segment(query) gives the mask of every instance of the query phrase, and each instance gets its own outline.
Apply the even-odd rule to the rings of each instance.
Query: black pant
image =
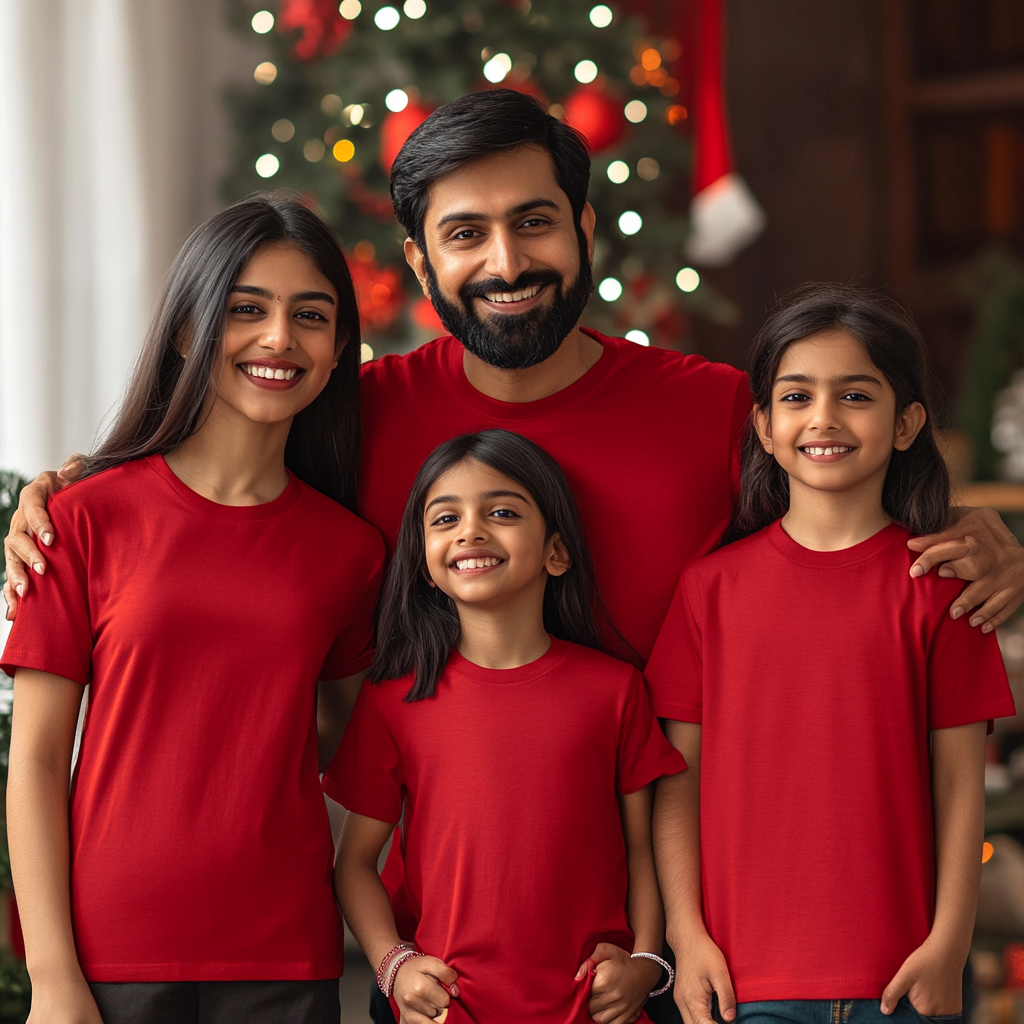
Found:
[[[89,983],[104,1024],[339,1024],[340,1014],[338,979],[310,981],[245,981]]]

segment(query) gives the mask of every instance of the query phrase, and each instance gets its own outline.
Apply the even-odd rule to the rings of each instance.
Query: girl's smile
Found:
[[[240,370],[253,385],[270,390],[287,390],[298,384],[301,376],[306,371],[302,367],[284,360],[261,358],[249,360],[239,365]]]

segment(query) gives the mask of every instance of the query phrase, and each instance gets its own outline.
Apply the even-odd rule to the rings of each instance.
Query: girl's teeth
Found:
[[[852,449],[846,446],[833,446],[829,447],[805,447],[804,450],[807,454],[818,456],[823,455],[828,455],[844,453]]]
[[[499,564],[499,559],[491,557],[485,558],[473,558],[456,561],[456,567],[460,570],[489,567]]]
[[[294,368],[285,369],[281,368],[271,368],[262,366],[244,365],[242,367],[244,372],[252,376],[268,379],[285,380],[289,380],[293,379],[298,371]]]

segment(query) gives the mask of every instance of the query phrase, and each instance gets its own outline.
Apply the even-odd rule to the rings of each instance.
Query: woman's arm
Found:
[[[362,683],[367,675],[365,670],[354,675],[331,681],[319,681],[317,689],[317,719],[319,772],[323,773],[336,753],[349,720]]]
[[[707,933],[703,917],[700,859],[700,816],[699,812],[701,725],[666,720],[665,726],[668,739],[683,756],[688,766],[686,771],[660,780],[657,787],[653,827],[655,859],[665,906],[668,941],[676,956],[677,968],[674,997],[686,1024],[711,1024],[710,1007],[712,994],[717,993],[722,1017],[728,1022],[735,1017],[735,999],[727,966],[723,955]]]
[[[892,1013],[900,997],[907,994],[914,1008],[926,1017],[961,1013],[962,1001],[961,977],[970,949],[977,906],[984,832],[984,753],[986,722],[932,732],[932,764],[936,862],[936,908],[933,926],[925,942],[908,957],[881,997],[882,1013]]]
[[[63,1024],[103,1024],[79,964],[73,934],[70,902],[69,785],[72,750],[83,689],[78,683],[40,671],[21,669],[16,671],[7,796],[8,835],[12,872],[25,941],[26,959],[33,989],[30,1023],[59,1022]]]
[[[349,812],[342,827],[335,867],[335,890],[345,919],[374,969],[390,951],[402,941],[398,934],[388,896],[377,871],[378,859],[385,842],[395,828],[393,824]],[[449,993],[437,982],[443,982],[454,996],[458,996],[457,973],[438,958],[425,956],[408,960],[400,967],[395,979],[394,995],[405,1024],[430,1024],[437,1012],[450,1004]]]

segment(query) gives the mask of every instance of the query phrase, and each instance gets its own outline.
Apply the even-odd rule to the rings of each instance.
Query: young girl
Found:
[[[346,919],[378,972],[378,982],[404,1024],[447,1016],[448,1023],[502,1021],[624,1023],[638,1019],[649,992],[661,985],[662,914],[649,837],[653,779],[686,767],[658,730],[639,671],[600,652],[593,573],[575,503],[558,463],[530,441],[503,430],[489,430],[443,443],[427,459],[413,484],[381,603],[377,655],[340,748],[323,781],[326,792],[348,808],[337,857],[335,884]],[[403,943],[376,868],[379,852],[403,812],[406,883],[419,921],[412,942]]]
[[[939,576],[911,579],[908,538],[941,529],[948,517],[949,481],[933,436],[924,345],[907,312],[884,298],[842,285],[815,285],[797,293],[768,317],[751,354],[752,427],[745,450],[737,533],[750,535],[694,564],[684,575],[647,670],[656,710],[691,770],[662,783],[657,798],[655,842],[669,935],[680,968],[674,995],[688,1024],[707,1022],[713,993],[726,1020],[846,1024],[960,1014],[962,972],[972,937],[983,837],[983,753],[987,720],[1015,711],[995,638],[946,614],[961,584]]]
[[[61,490],[48,505],[57,529],[51,568],[26,597],[2,659],[16,690],[7,806],[11,859],[33,989],[32,1022],[312,1022],[337,1024],[342,942],[331,885],[332,843],[318,776],[317,679],[320,689],[324,752],[333,752],[336,706],[370,662],[373,604],[384,550],[376,532],[337,502],[353,506],[358,439],[358,319],[351,280],[338,244],[320,219],[294,199],[269,196],[245,200],[198,227],[175,260],[134,376],[111,432],[86,463],[85,478]],[[69,788],[73,740],[85,683],[90,690],[79,759]]]

